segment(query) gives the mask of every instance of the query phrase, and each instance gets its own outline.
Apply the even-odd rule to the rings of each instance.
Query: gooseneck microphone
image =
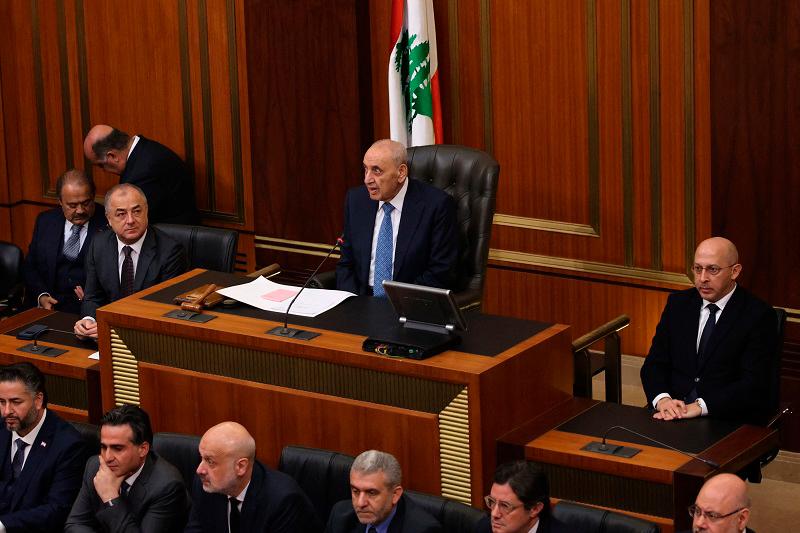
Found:
[[[288,306],[285,314],[283,327],[277,326],[266,333],[283,337],[298,338],[304,340],[308,340],[317,336],[319,334],[304,330],[288,327],[288,320],[291,308],[299,296],[316,275],[322,266],[336,249],[345,243],[341,234],[336,240],[334,244],[329,251],[310,276],[306,280],[300,289],[295,295]]]
[[[624,447],[617,445],[608,445],[606,441],[608,436],[612,430],[620,429],[650,441],[660,446],[664,447],[681,454],[700,461],[710,467],[716,469],[720,467],[718,463],[702,457],[697,454],[693,454],[676,448],[658,440],[621,425],[616,425],[607,429],[603,435],[602,439],[602,443],[592,442],[583,449],[611,455],[619,455],[617,452]],[[589,448],[591,445],[594,449]]]
[[[56,329],[42,324],[35,324],[19,334],[17,338],[23,338],[34,341],[17,349],[17,350],[28,353],[53,357],[60,355],[68,350],[38,344],[38,338],[47,331],[58,333],[63,333],[69,335],[75,335],[75,331],[68,331]]]

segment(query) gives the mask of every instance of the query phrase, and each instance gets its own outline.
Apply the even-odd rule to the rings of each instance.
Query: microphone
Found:
[[[621,425],[616,425],[607,429],[603,435],[602,442],[593,441],[582,448],[583,450],[610,455],[620,456],[629,458],[633,456],[641,450],[634,448],[630,448],[617,445],[608,445],[606,441],[609,434],[612,430],[621,429],[642,438],[681,454],[700,461],[713,469],[717,469],[721,466],[713,461],[702,457],[697,454],[693,454],[676,448],[658,440]]]
[[[44,333],[50,331],[58,333],[63,333],[69,335],[75,335],[75,331],[70,331],[60,330],[40,324],[37,324],[28,328],[29,339],[33,341],[33,342],[16,349],[26,353],[56,357],[55,356],[65,353],[67,350],[42,345],[38,345],[38,338]]]
[[[309,340],[319,335],[318,333],[311,332],[304,330],[288,327],[288,320],[291,308],[299,296],[317,274],[319,270],[336,248],[344,244],[343,235],[337,237],[333,246],[310,276],[306,280],[300,289],[295,295],[291,301],[285,313],[283,327],[277,326],[266,333],[282,337],[297,338],[303,340]]]

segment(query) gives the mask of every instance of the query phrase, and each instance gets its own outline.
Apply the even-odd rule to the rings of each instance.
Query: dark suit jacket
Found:
[[[142,471],[125,498],[119,498],[112,507],[105,506],[94,488],[93,479],[99,468],[98,456],[91,457],[86,464],[82,487],[66,522],[65,533],[116,532],[170,533],[181,530],[185,525],[190,503],[181,475],[175,467],[151,451],[147,457]]]
[[[777,324],[774,309],[738,285],[718,320],[701,361],[697,356],[696,345],[702,300],[696,289],[688,289],[670,295],[656,330],[649,353],[641,370],[642,383],[650,405],[657,395],[665,392],[677,399],[684,399],[697,386],[697,396],[705,401],[710,416],[745,422],[763,422],[769,415],[769,375],[777,345]]]
[[[453,288],[458,256],[458,239],[454,200],[446,192],[414,179],[409,180],[399,227],[393,266],[393,280],[435,287]],[[348,190],[345,204],[344,243],[341,248],[341,257],[336,269],[338,289],[352,292],[360,295],[369,294],[369,274],[372,239],[378,202],[370,199],[366,188],[362,185]]]
[[[186,165],[177,154],[165,146],[140,135],[139,140],[127,159],[125,169],[120,177],[120,183],[131,183],[142,189],[148,201],[149,209],[149,220],[151,224],[158,223],[197,224],[198,220],[195,201],[194,180]]]
[[[550,514],[546,516],[540,516],[539,525],[536,533],[581,533],[584,531],[572,525],[569,526],[556,518]],[[487,514],[477,525],[473,533],[491,533],[491,521]]]
[[[32,446],[19,478],[14,484],[10,512],[0,515],[0,519],[9,533],[58,532],[62,531],[64,523],[80,487],[81,474],[83,469],[84,445],[78,432],[69,424],[61,419],[52,411],[48,410],[44,422],[35,442]],[[10,457],[11,435],[3,423],[0,427],[0,457]],[[3,484],[9,480],[3,479]]]
[[[26,287],[26,306],[36,308],[38,296],[45,292],[60,301],[56,306],[57,310],[74,313],[79,313],[80,304],[72,291],[67,294],[58,294],[56,288],[57,262],[63,251],[65,218],[61,208],[59,207],[40,213],[37,217],[32,238],[24,264],[24,275]],[[96,206],[95,213],[88,223],[86,238],[78,256],[69,269],[69,286],[79,285],[84,288],[86,276],[84,266],[85,257],[94,236],[97,232],[107,228],[107,221],[102,206]]]
[[[436,519],[405,496],[401,496],[398,502],[396,512],[389,526],[388,533],[442,533],[442,526]],[[366,525],[360,523],[350,500],[343,500],[335,504],[330,513],[325,533],[364,533]]]
[[[119,299],[121,295],[118,246],[116,234],[109,230],[94,238],[86,258],[86,278],[85,295],[81,310],[81,315],[94,317],[97,308]],[[180,244],[151,225],[145,237],[136,269],[134,285],[135,291],[139,291],[174,277],[186,271],[188,264],[186,252]]]
[[[281,472],[269,469],[256,460],[254,466],[251,481],[241,507],[241,531],[249,533],[320,533],[322,526],[310,501],[291,477]],[[192,493],[193,505],[190,519],[185,531],[196,533],[228,533],[228,497],[222,494],[205,492],[199,478],[195,477]]]

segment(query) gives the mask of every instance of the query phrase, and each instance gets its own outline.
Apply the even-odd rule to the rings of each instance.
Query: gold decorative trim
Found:
[[[460,393],[439,413],[440,466],[441,474],[441,495],[471,506],[471,476],[469,434],[468,387],[464,387]]]
[[[493,220],[493,224],[498,225],[553,232],[585,236],[599,237],[599,234],[594,227],[589,225],[533,218],[502,214],[495,214]]]
[[[328,253],[332,245],[328,244],[299,241],[263,236],[255,236],[254,239],[256,248],[270,249],[280,251],[325,257]],[[337,259],[341,256],[337,253],[331,253],[329,257]],[[309,250],[306,248],[316,248],[323,251]],[[260,242],[275,243],[277,244],[261,244]]]
[[[111,332],[111,350],[114,397],[116,405],[129,404],[140,405],[138,363],[134,356],[114,329],[112,327]]]
[[[660,270],[663,264],[661,248],[662,244],[661,195],[661,165],[660,132],[661,123],[660,116],[660,84],[659,7],[659,0],[649,0],[649,29],[648,33],[649,45],[649,83],[650,141],[650,182],[651,204],[651,266],[655,269]]]
[[[590,261],[569,259],[507,250],[490,249],[489,258],[494,260],[511,262],[537,266],[562,269],[571,271],[614,276],[650,281],[671,283],[686,286],[692,286],[691,281],[686,274],[659,271]]]
[[[623,200],[623,236],[625,260],[625,266],[632,266],[635,264],[633,232],[634,179],[633,174],[633,122],[632,99],[632,48],[631,25],[631,0],[622,0],[621,11],[621,71],[622,133],[622,178]]]
[[[327,250],[332,246],[330,244],[320,243],[316,243],[283,239],[275,237],[262,236],[256,235],[254,238],[255,241],[261,241],[285,244],[295,245],[309,247],[322,249]]]
[[[267,249],[309,255],[324,257],[328,255],[327,252],[314,251],[310,250],[306,250],[284,246],[261,244],[256,243],[253,247],[258,248]],[[332,253],[329,257],[336,259],[340,259],[340,254]]]
[[[693,59],[694,47],[694,34],[693,29],[694,21],[694,0],[684,0],[684,118],[685,122],[684,139],[685,148],[684,159],[684,207],[686,262],[687,267],[693,263],[696,224],[695,187],[696,170],[695,165],[695,126],[694,85],[694,63]]]

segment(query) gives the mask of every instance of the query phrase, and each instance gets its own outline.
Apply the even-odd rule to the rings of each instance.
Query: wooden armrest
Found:
[[[281,268],[279,264],[274,263],[267,266],[247,274],[247,277],[252,278],[256,278],[260,276],[267,278],[273,277],[281,272]]]

